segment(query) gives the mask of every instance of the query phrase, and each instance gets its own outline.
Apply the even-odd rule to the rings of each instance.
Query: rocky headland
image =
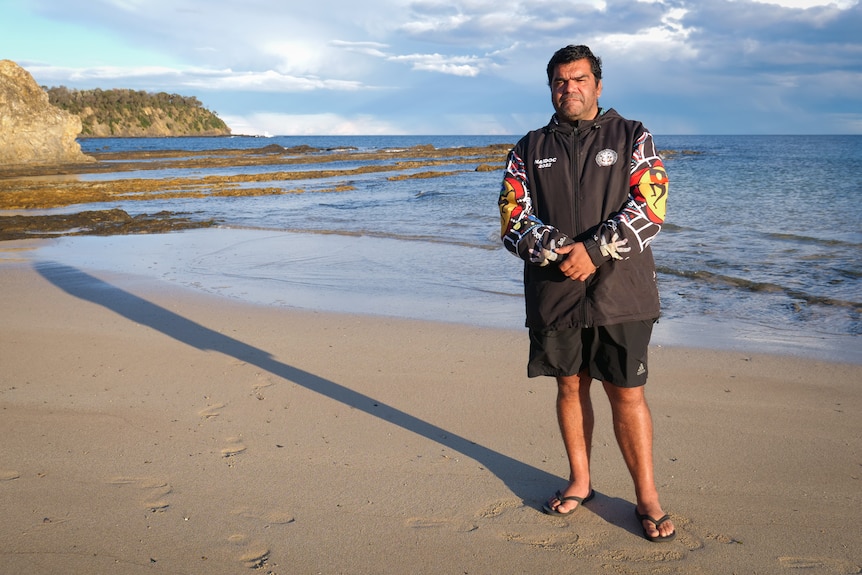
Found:
[[[94,160],[83,153],[76,139],[81,131],[82,125],[79,117],[51,105],[48,96],[28,72],[10,60],[0,60],[0,165],[60,164],[90,162]]]
[[[162,92],[154,93],[126,89],[94,90],[77,90],[64,87],[53,87],[46,90],[52,105],[72,113],[79,117],[82,123],[81,137],[168,137],[191,136],[231,136],[231,130],[216,114],[205,108],[197,98]]]

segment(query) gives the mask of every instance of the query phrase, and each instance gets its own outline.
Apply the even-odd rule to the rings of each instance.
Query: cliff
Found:
[[[231,133],[226,124],[212,112],[206,109],[197,98],[164,93],[153,93],[123,89],[101,90],[75,90],[60,86],[46,89],[52,104],[76,115],[82,120],[82,137],[155,137],[178,136],[223,136]]]
[[[51,105],[48,96],[38,85],[29,73],[12,61],[0,59],[0,164],[55,164],[89,162],[94,159],[82,153],[76,139],[82,128],[81,120],[77,116]]]

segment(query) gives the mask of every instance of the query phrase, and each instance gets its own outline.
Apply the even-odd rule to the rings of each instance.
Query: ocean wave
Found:
[[[769,238],[781,241],[788,241],[800,243],[807,243],[828,246],[862,247],[862,243],[833,238],[827,239],[788,233],[784,232],[766,233]]]
[[[661,266],[657,266],[658,273],[710,284],[723,284],[735,288],[754,293],[782,293],[793,299],[800,300],[810,305],[819,305],[846,308],[862,313],[862,302],[857,302],[808,293],[798,289],[770,282],[759,282],[733,276],[721,274],[703,270],[680,270]]]
[[[409,234],[393,232],[385,232],[374,230],[321,229],[310,229],[269,227],[229,224],[222,224],[215,227],[224,229],[266,231],[299,234],[325,235],[351,237],[368,237],[409,242],[419,242],[445,245],[466,248],[471,248],[489,251],[494,251],[503,249],[499,241],[484,243],[479,243],[467,241],[461,241],[453,238],[419,234]]]

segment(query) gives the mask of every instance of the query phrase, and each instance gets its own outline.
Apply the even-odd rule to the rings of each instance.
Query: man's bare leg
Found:
[[[653,447],[653,425],[651,415],[644,392],[644,387],[627,388],[619,387],[604,381],[604,387],[609,399],[612,410],[614,431],[624,459],[634,482],[637,502],[637,512],[658,520],[665,514],[661,507],[654,477]],[[663,522],[658,528],[651,522],[646,520],[642,522],[647,534],[651,537],[667,537],[675,531],[672,521]]]
[[[576,375],[557,378],[558,391],[556,405],[559,426],[570,466],[570,485],[560,492],[564,497],[575,496],[583,498],[587,497],[591,491],[589,466],[594,420],[593,410],[590,395],[590,387],[592,379],[586,371]],[[575,509],[579,504],[575,501],[559,502],[555,496],[547,503],[550,508],[560,513],[567,513]]]

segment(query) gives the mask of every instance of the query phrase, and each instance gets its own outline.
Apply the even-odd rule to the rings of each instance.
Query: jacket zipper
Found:
[[[580,236],[583,231],[580,225],[579,211],[580,205],[580,172],[579,168],[580,164],[581,146],[580,132],[581,132],[580,122],[579,121],[572,132],[574,140],[572,164],[574,196],[572,200],[572,216],[574,219],[572,228],[575,230],[575,237]],[[586,294],[586,281],[583,281],[581,287],[583,291],[581,302],[581,316],[582,324],[585,328],[590,327],[587,315]]]

